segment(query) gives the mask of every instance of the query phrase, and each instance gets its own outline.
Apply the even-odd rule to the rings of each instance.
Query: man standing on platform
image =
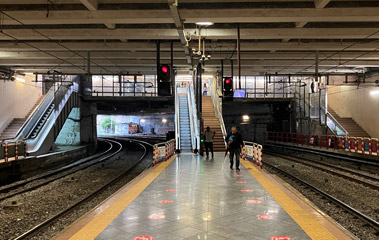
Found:
[[[209,157],[209,150],[210,150],[212,155],[212,159],[214,158],[213,147],[213,139],[215,135],[215,132],[211,131],[209,126],[208,125],[205,132],[204,130],[204,136],[205,140],[204,143],[206,151],[206,155],[208,159]]]
[[[237,129],[234,125],[232,128],[232,132],[227,135],[226,139],[228,147],[230,154],[230,167],[232,171],[233,169],[233,165],[234,161],[233,160],[235,154],[236,162],[236,170],[239,171],[240,171],[239,166],[240,162],[240,158],[241,148],[243,145],[242,135],[237,132]]]

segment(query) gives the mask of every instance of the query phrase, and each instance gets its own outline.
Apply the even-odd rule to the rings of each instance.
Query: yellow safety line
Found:
[[[266,190],[281,206],[294,220],[308,235],[312,239],[332,240],[333,239],[338,239],[326,229],[318,222],[307,212],[281,190],[258,170],[251,162],[247,161],[240,161],[249,171],[255,178]]]
[[[175,158],[175,156],[165,162],[163,162],[133,187],[110,206],[90,222],[73,236],[69,239],[74,240],[78,240],[95,239],[115,218],[146,188],[154,179],[160,175],[163,171]]]

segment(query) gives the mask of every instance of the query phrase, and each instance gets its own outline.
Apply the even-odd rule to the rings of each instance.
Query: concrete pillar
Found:
[[[92,153],[95,149],[97,145],[97,133],[96,124],[97,108],[97,104],[95,103],[86,102],[82,100],[80,106],[80,115],[81,119],[80,124],[80,138],[81,144],[88,144],[89,146],[89,153]]]

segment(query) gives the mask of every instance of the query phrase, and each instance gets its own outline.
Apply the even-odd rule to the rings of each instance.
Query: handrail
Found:
[[[325,107],[321,106],[321,108],[325,111],[325,115],[331,119],[334,124],[344,132],[347,137],[349,134],[347,130],[335,119],[333,115],[330,114]],[[330,129],[332,130],[331,127]],[[337,135],[336,132],[335,134]],[[327,126],[327,123],[326,124]]]
[[[49,107],[53,105],[55,109],[57,106],[56,107],[54,103],[54,98],[57,103],[61,103],[63,99],[63,95],[64,96],[69,92],[70,95],[75,87],[60,85],[54,93],[54,97],[51,102],[51,104],[47,107]],[[54,109],[52,109],[45,120],[42,124],[42,126],[40,127],[35,135],[31,137],[29,136],[33,133],[31,132],[29,133],[27,137],[29,139],[34,139],[40,132],[43,127],[47,121],[47,120],[51,115],[54,111]],[[41,119],[42,119],[43,115],[42,114],[36,123],[33,127],[32,130],[39,124]],[[57,97],[58,93],[59,94],[62,93],[61,95]],[[63,92],[62,90],[63,88]]]
[[[225,140],[227,133],[225,126],[225,125],[222,114],[222,101],[218,94],[217,90],[213,91],[212,88],[210,91],[211,95],[211,99],[214,107],[215,115],[219,120],[222,133],[224,140],[225,147],[227,148],[227,144]]]
[[[178,86],[176,83],[175,88],[175,131],[176,145],[176,149],[180,150],[180,128],[179,107],[178,91],[177,90]]]
[[[28,154],[35,153],[40,150],[43,145],[44,142],[47,137],[50,136],[50,139],[54,139],[54,136],[51,135],[51,133],[53,126],[56,121],[56,116],[58,116],[63,110],[65,105],[70,98],[73,92],[77,92],[78,90],[78,85],[77,83],[73,83],[68,89],[65,93],[61,100],[57,105],[54,110],[52,110],[49,116],[38,131],[34,138],[27,139],[27,144],[28,150]]]
[[[200,147],[200,137],[198,124],[198,120],[195,101],[193,85],[190,83],[187,90],[188,94],[189,115],[190,117],[191,134],[192,146],[193,149],[199,149]],[[193,135],[194,133],[194,137]]]

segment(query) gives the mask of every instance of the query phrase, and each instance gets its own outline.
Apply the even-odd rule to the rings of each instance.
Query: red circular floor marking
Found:
[[[292,238],[284,236],[274,236],[269,239],[271,240],[292,240]]]
[[[236,183],[241,184],[246,184],[248,182],[244,181],[236,181]]]
[[[257,200],[247,200],[247,203],[252,204],[259,204],[263,201]]]
[[[241,189],[241,192],[253,192],[255,190],[249,189]]]
[[[274,219],[274,216],[270,215],[258,215],[258,219],[265,220],[269,220]]]
[[[233,177],[242,177],[242,175],[233,175]]]
[[[173,200],[161,200],[160,203],[164,204],[173,203]]]
[[[146,235],[142,236],[135,237],[131,240],[154,240],[154,237]]]
[[[165,217],[165,215],[163,214],[153,214],[147,217],[152,220],[164,219]]]
[[[178,190],[174,189],[168,189],[164,191],[168,192],[176,192]]]
[[[178,181],[174,181],[171,183],[177,183],[178,184],[182,182]]]

